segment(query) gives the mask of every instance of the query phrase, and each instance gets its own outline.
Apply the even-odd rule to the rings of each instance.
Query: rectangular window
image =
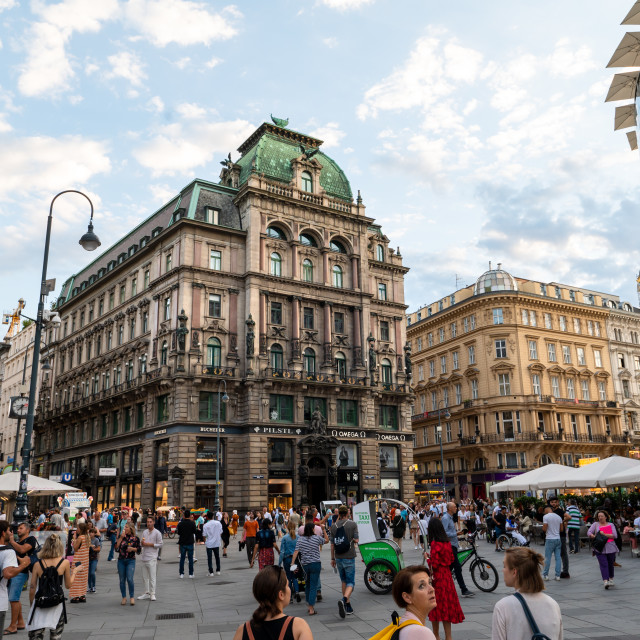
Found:
[[[290,423],[294,421],[293,410],[293,396],[271,394],[269,400],[269,420],[276,422],[285,422]]]
[[[561,331],[566,332],[567,330],[566,321],[566,317],[561,315],[560,317],[559,315],[559,326]]]
[[[475,364],[475,346],[468,346],[468,351],[469,365],[471,365]]]
[[[209,268],[212,270],[221,271],[221,251],[217,250],[210,250],[210,263]]]
[[[592,336],[594,335],[593,321],[589,320],[587,320],[587,330],[589,335]]]
[[[344,313],[340,312],[334,312],[334,332],[338,334],[342,334],[345,332]]]
[[[563,345],[562,348],[563,358],[563,362],[566,364],[571,364],[571,353],[570,346],[566,345]]]
[[[423,381],[424,379],[424,369],[423,365],[419,365],[418,368],[418,379],[419,381]]]
[[[444,407],[448,407],[449,405],[449,392],[448,388],[445,387],[443,390],[443,403]]]
[[[529,358],[535,361],[538,357],[537,350],[537,342],[534,340],[530,340],[529,343]]]
[[[569,293],[569,297],[570,301],[574,302],[576,301],[576,297],[575,292],[574,290],[570,290]]]
[[[530,326],[535,327],[537,326],[537,318],[536,311],[532,310],[530,312]]]
[[[572,434],[575,440],[579,439],[578,438],[578,434],[577,419],[575,414],[571,414],[570,417],[570,422]]]
[[[109,294],[109,310],[111,310],[114,308],[115,300],[115,294],[112,290]],[[74,329],[74,328],[72,325],[72,333]]]
[[[304,397],[304,423],[310,423],[314,412],[317,408],[325,419],[328,418],[327,409],[327,402],[325,398],[311,397]]]
[[[495,347],[496,358],[506,358],[507,356],[506,344],[506,340],[500,339],[494,341]]]
[[[465,317],[463,320],[463,329],[464,333],[467,333],[469,330],[469,326],[468,317]]]
[[[523,308],[521,312],[522,316],[522,324],[524,325],[528,325],[529,323],[529,317],[528,310],[524,309]]]
[[[472,314],[470,317],[470,326],[471,330],[474,330],[476,327],[476,319],[475,314]]]
[[[389,322],[387,321],[381,321],[380,324],[380,340],[383,341],[388,342],[390,339]]]
[[[556,345],[553,343],[549,343],[547,344],[548,354],[548,358],[549,362],[555,362],[557,361],[556,356]]]
[[[219,225],[219,218],[220,210],[212,207],[204,207],[204,221],[210,224]]]
[[[545,328],[550,329],[552,329],[552,321],[551,314],[549,313],[545,313],[544,316]]]
[[[495,325],[499,325],[503,324],[503,309],[501,308],[494,308],[493,311],[493,324]]]
[[[101,417],[101,436],[102,438],[106,438],[108,434],[108,421],[107,414],[103,414]]]
[[[435,377],[435,362],[436,361],[432,360],[430,362],[429,360],[429,365],[430,377]]]
[[[600,323],[597,321],[595,321],[594,324],[595,336],[599,337],[601,336],[600,327]]]
[[[112,415],[112,435],[117,435],[119,427],[118,412],[113,412]]]
[[[127,406],[124,410],[124,431],[125,433],[130,431],[131,429],[131,420],[132,408]]]
[[[510,385],[509,374],[498,374],[499,392],[499,396],[505,396],[510,395]]]
[[[456,404],[461,404],[462,402],[462,388],[461,384],[456,384],[455,387]]]
[[[598,383],[599,397],[600,401],[606,401],[606,383],[603,381],[599,381]]]
[[[526,453],[524,452],[520,452],[519,457],[520,455],[520,464],[521,468],[526,468]]]
[[[303,329],[314,329],[314,309],[309,307],[303,307]]]
[[[358,406],[357,401],[351,400],[337,399],[337,424],[341,426],[358,426]]]
[[[581,380],[582,399],[588,401],[590,400],[589,386],[587,380]]]
[[[169,394],[165,394],[157,397],[157,422],[160,423],[166,422],[169,418],[169,408],[168,404],[169,398]]]
[[[136,295],[137,293],[137,278],[135,277],[133,277],[131,281],[131,295],[132,297]]]
[[[164,315],[163,317],[164,321],[170,320],[171,316],[171,299],[172,298],[168,297],[164,299]]]
[[[447,371],[447,369],[446,356],[441,356],[440,360],[441,366],[441,374],[445,374]]]
[[[459,358],[458,353],[457,351],[452,353],[453,366],[453,370],[457,370],[459,367]]]
[[[150,280],[150,270],[145,270],[144,273],[144,288],[145,290],[149,288]]]
[[[581,328],[580,319],[576,318],[573,318],[573,323],[574,331],[575,333],[580,334],[581,332]]]
[[[559,378],[556,376],[551,377],[552,394],[555,398],[560,397]]]
[[[445,331],[443,327],[439,328],[439,342],[442,343],[445,341]]]
[[[622,380],[622,383],[623,395],[625,399],[629,399],[631,397],[630,388],[630,384],[628,380]]]
[[[144,402],[136,404],[136,414],[137,412],[136,421],[136,428],[141,430],[144,426]]]
[[[625,368],[625,361],[624,354],[620,353],[617,354],[618,363],[618,367],[622,369]]]
[[[451,442],[452,440],[452,432],[451,423],[447,422],[445,426],[446,438],[446,442]],[[453,462],[453,459],[449,461]]]
[[[472,398],[473,400],[478,399],[478,383],[477,379],[472,379],[471,382],[471,386]]]
[[[428,347],[432,347],[433,345],[433,335],[430,331],[427,335],[427,341]]]
[[[148,323],[149,315],[147,311],[144,311],[142,315],[142,333],[146,333],[148,330]]]
[[[422,351],[423,346],[422,343],[422,339],[423,338],[419,337],[417,339],[417,348],[418,352]]]
[[[172,255],[171,253],[167,253],[165,259],[165,272],[169,272],[172,268]]]
[[[567,397],[570,399],[575,399],[575,388],[574,381],[572,378],[568,378],[567,381]]]
[[[586,366],[585,352],[584,348],[579,347],[578,346],[576,350],[577,352],[577,357],[578,365],[582,366]]]
[[[378,299],[381,300],[386,301],[387,299],[387,289],[386,284],[382,283],[378,283]]]
[[[104,300],[102,297],[99,301],[98,306],[98,315],[100,318],[103,314],[104,312]],[[66,332],[65,335],[66,337]]]
[[[207,422],[217,422],[218,418],[218,404],[220,408],[220,420],[223,421],[226,419],[226,415],[225,411],[226,407],[226,403],[222,402],[218,403],[218,393],[216,392],[211,392],[199,391],[199,420]]]
[[[437,396],[436,392],[432,391],[431,394],[431,410],[434,411],[437,409]]]
[[[502,453],[498,453],[497,456],[497,467],[500,469],[504,468],[504,457]]]
[[[634,361],[635,369],[636,371],[640,371],[640,356],[636,355],[635,357],[634,355]]]
[[[270,316],[271,324],[278,325],[282,325],[282,303],[276,302],[272,302],[270,306]]]
[[[517,453],[513,452],[507,452],[505,455],[506,464],[506,468],[517,468],[518,464],[518,458]]]
[[[454,321],[450,326],[451,336],[453,338],[457,337],[457,325]]]
[[[379,428],[390,430],[398,430],[398,417],[397,406],[391,405],[379,405]]]
[[[540,378],[538,374],[534,374],[533,376],[532,374],[532,384],[533,394],[536,395],[540,395],[541,393]]]

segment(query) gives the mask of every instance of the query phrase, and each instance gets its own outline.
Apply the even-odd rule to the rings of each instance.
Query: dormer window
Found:
[[[310,173],[304,170],[301,175],[301,184],[302,190],[306,192],[313,193],[313,181],[312,177]]]
[[[219,218],[220,210],[212,207],[204,207],[204,221],[211,224],[215,225],[219,225]]]

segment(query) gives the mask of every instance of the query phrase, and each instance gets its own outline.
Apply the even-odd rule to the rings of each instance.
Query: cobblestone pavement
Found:
[[[68,604],[69,621],[63,635],[64,640],[139,640],[150,638],[157,640],[195,639],[202,640],[230,640],[237,626],[249,618],[256,605],[251,594],[251,584],[257,569],[249,569],[245,551],[239,553],[237,541],[232,541],[227,559],[222,559],[222,576],[207,578],[206,553],[203,545],[196,546],[195,579],[178,579],[178,547],[174,540],[166,540],[158,571],[157,602],[137,601],[135,606],[121,606],[116,562],[106,563],[106,544],[99,564],[97,576],[97,594],[87,594],[87,604]],[[616,569],[616,587],[607,591],[603,589],[596,561],[587,550],[570,558],[571,579],[547,583],[548,592],[562,607],[565,638],[603,638],[619,640],[640,640],[638,613],[640,586],[640,561],[626,548],[619,560],[623,567]],[[390,595],[375,596],[366,589],[363,581],[364,565],[357,561],[356,588],[351,600],[356,614],[343,620],[338,616],[337,603],[340,584],[329,563],[329,550],[326,546],[323,552],[322,590],[323,601],[316,605],[319,615],[307,619],[316,638],[348,640],[368,638],[388,623],[390,614],[395,607]],[[484,541],[479,541],[479,551],[500,571],[500,584],[494,593],[486,594],[478,591],[472,583],[467,567],[463,571],[469,587],[475,591],[475,598],[461,599],[466,621],[453,627],[454,640],[482,640],[491,637],[491,619],[494,602],[510,592],[502,583],[502,556]],[[421,562],[419,552],[405,540],[405,564]],[[287,614],[307,616],[304,601],[287,607]],[[158,620],[160,614],[186,614],[194,616],[186,619]],[[139,565],[135,574],[136,596],[141,594],[142,578]],[[28,598],[25,591],[22,595],[26,618]],[[26,638],[26,632],[19,632],[16,639]]]

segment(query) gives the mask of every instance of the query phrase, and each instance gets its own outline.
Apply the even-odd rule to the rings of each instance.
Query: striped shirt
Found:
[[[295,549],[299,552],[301,564],[305,565],[315,562],[320,562],[320,550],[321,546],[324,542],[324,538],[317,535],[314,535],[309,537],[303,536],[296,537],[296,545]]]
[[[574,505],[571,505],[567,507],[566,511],[571,517],[567,525],[568,528],[573,529],[580,528],[582,523],[582,519],[580,511],[578,507]]]

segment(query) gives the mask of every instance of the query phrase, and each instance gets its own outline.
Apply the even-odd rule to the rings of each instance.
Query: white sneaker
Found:
[[[155,595],[151,595],[150,598],[151,601],[156,601],[156,597]]]
[[[180,574],[179,577],[180,579],[184,579],[184,574]]]
[[[607,589],[609,588],[609,582],[608,580],[604,580],[604,588]]]
[[[190,579],[194,579],[194,575],[192,574],[190,574],[189,577]]]
[[[213,577],[214,575],[214,573],[212,572],[210,572],[206,575],[209,577]]]
[[[614,586],[614,580],[615,579],[611,578],[609,580],[609,586]]]
[[[142,595],[138,596],[137,600],[143,600],[151,598],[149,593],[143,593]]]
[[[558,576],[556,576],[555,579],[556,581],[560,581],[562,579]]]
[[[419,548],[416,546],[415,545],[414,550],[417,550]]]
[[[543,579],[546,581],[550,580],[549,579],[549,576],[547,575],[543,575]]]
[[[215,574],[216,575],[218,576],[222,574],[221,573],[220,571],[216,571]]]

